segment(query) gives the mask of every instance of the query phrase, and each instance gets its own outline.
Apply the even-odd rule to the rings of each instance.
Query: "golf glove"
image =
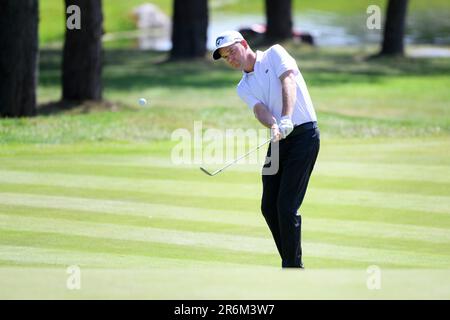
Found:
[[[281,138],[283,139],[287,137],[293,130],[294,126],[289,116],[283,116],[280,121],[279,125],[279,129],[281,134]]]

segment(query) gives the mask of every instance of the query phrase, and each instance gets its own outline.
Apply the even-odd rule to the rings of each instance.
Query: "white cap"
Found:
[[[225,31],[217,36],[215,43],[216,48],[213,53],[213,60],[217,60],[221,58],[221,56],[219,53],[219,49],[233,44],[239,42],[244,39],[242,35],[239,32],[235,31]]]

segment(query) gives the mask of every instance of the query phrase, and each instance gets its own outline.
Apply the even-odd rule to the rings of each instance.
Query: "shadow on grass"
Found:
[[[37,116],[45,116],[59,114],[63,113],[66,114],[85,114],[95,112],[109,111],[114,112],[125,110],[131,110],[131,108],[119,102],[114,102],[106,100],[98,101],[84,101],[80,102],[76,101],[68,101],[61,100],[57,101],[53,101],[43,104],[39,105],[37,108]]]
[[[450,74],[450,59],[434,58],[387,57],[380,57],[376,59],[371,59],[370,57],[354,55],[347,53],[328,51],[301,53],[303,52],[294,51],[293,55],[297,61],[300,69],[304,75],[309,85],[319,86],[329,86],[349,83],[368,84],[379,83],[390,77],[433,76],[444,76]]]
[[[235,87],[241,76],[241,72],[230,69],[223,61],[216,62],[208,59],[189,61],[176,61],[168,63],[162,63],[167,57],[166,53],[126,49],[107,49],[105,53],[103,74],[104,86],[114,90],[125,90],[156,87],[173,88],[210,88],[210,89]],[[386,58],[371,60],[359,58],[347,52],[338,52],[318,49],[306,52],[300,48],[290,46],[288,50],[295,57],[308,83],[315,86],[328,86],[346,83],[373,83],[380,82],[391,76],[441,76],[450,73],[450,59]],[[49,50],[41,50],[40,67],[40,86],[59,86],[61,77],[61,51],[47,49]]]

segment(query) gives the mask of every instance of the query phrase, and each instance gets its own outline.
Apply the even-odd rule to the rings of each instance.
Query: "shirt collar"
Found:
[[[248,72],[242,71],[244,77],[246,77],[255,73],[257,67],[258,67],[263,55],[263,54],[260,50],[256,50],[255,55],[256,53],[256,62],[255,60],[254,70],[252,72]]]

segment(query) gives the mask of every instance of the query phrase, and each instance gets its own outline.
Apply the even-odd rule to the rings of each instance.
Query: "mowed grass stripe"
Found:
[[[369,140],[365,138],[335,138],[322,139],[320,157],[323,161],[335,161],[336,159],[365,161],[372,162],[405,163],[405,159],[411,160],[406,164],[430,164],[430,160],[436,164],[450,164],[449,160],[444,151],[450,146],[450,139],[446,136],[427,138],[421,137],[396,138],[374,138]],[[69,162],[74,159],[74,154],[78,155],[76,159],[82,161],[93,161],[97,159],[106,165],[110,163],[146,165],[151,164],[151,160],[162,160],[165,164],[171,155],[172,149],[177,143],[169,141],[153,141],[149,143],[139,143],[135,144],[103,141],[98,143],[94,142],[71,144],[25,145],[21,144],[0,146],[0,154],[3,159],[28,159],[32,161],[44,159],[61,159]],[[172,163],[167,165],[172,168]]]
[[[0,215],[0,228],[21,231],[57,232],[68,234],[125,240],[145,241],[150,242],[169,243],[177,245],[205,247],[214,247],[218,249],[233,250],[237,251],[267,253],[275,252],[276,248],[269,236],[264,238],[260,237],[234,236],[211,232],[206,233],[201,233],[189,231],[180,231],[148,227],[141,227],[117,225],[109,223],[95,223],[57,219],[26,217],[3,215]]]
[[[55,219],[14,217],[0,214],[0,228],[8,230],[24,231],[47,232],[104,238],[167,243],[183,246],[194,246],[238,251],[242,252],[263,253],[267,254],[275,252],[276,249],[271,239],[242,236],[233,236],[216,233],[199,233],[183,231],[177,231],[152,228],[135,227],[73,221],[63,221]],[[306,254],[311,256],[340,259],[383,264],[384,263],[403,265],[413,265],[418,267],[445,268],[450,264],[450,256],[441,254],[417,253],[409,251],[390,250],[333,245],[306,241],[303,246]]]
[[[16,259],[10,258],[12,259],[0,259],[0,267],[3,268],[11,267],[14,268],[21,268],[19,269],[28,268],[53,268],[57,265],[55,264],[54,264],[42,262],[24,261],[24,259],[17,261]],[[64,265],[67,269],[68,265],[65,264]]]
[[[46,208],[57,208],[96,212],[150,216],[157,216],[177,219],[231,223],[238,221],[243,224],[248,224],[252,225],[255,221],[253,217],[260,217],[259,201],[240,201],[238,207],[234,204],[230,206],[229,202],[222,199],[207,202],[201,199],[191,199],[191,197],[178,197],[173,201],[173,197],[163,196],[154,197],[144,194],[138,196],[116,192],[93,193],[89,190],[76,189],[67,196],[48,196],[53,192],[59,194],[61,190],[56,191],[52,188],[50,193],[44,186],[39,189],[33,188],[27,191],[32,193],[0,193],[0,203],[12,206],[28,206]],[[328,205],[305,202],[301,210],[304,215],[306,211],[307,217],[367,221],[388,222],[392,223],[444,228],[450,228],[450,216],[446,214],[413,211],[407,210],[389,209],[374,207]],[[18,187],[16,191],[23,188]]]
[[[219,221],[217,218],[213,221],[208,221],[207,213],[205,213],[204,220],[196,220],[190,219],[186,215],[182,218],[176,216],[172,217],[160,212],[149,212],[143,215],[139,214],[122,214],[118,212],[114,213],[88,211],[34,207],[28,206],[10,206],[0,205],[0,214],[23,217],[46,218],[78,221],[98,223],[109,223],[118,225],[129,226],[152,227],[162,229],[199,232],[216,232],[237,235],[243,235],[259,237],[266,237],[271,234],[266,225],[262,216],[254,217],[247,217],[248,223],[238,220],[237,216],[235,220],[228,220],[228,222]],[[183,210],[183,207],[178,207],[179,212]]]
[[[181,268],[200,265],[205,265],[228,264],[224,261],[214,261],[213,258],[209,259],[196,259],[163,258],[152,256],[144,256],[129,254],[114,254],[98,252],[76,251],[48,248],[43,248],[27,247],[12,245],[0,245],[0,259],[7,262],[25,265],[38,265],[46,264],[67,266],[72,265],[77,265],[82,267],[119,268],[165,268],[176,267]],[[232,263],[227,267],[232,267]]]
[[[304,239],[317,242],[351,246],[356,244],[360,247],[396,250],[403,250],[413,248],[415,252],[433,253],[450,252],[450,242],[441,239],[438,234],[437,238],[432,238],[434,230],[426,230],[422,233],[408,234],[407,232],[395,231],[393,227],[388,225],[381,226],[377,225],[363,224],[363,232],[348,232],[348,229],[360,227],[362,223],[353,224],[350,220],[346,228],[340,229],[339,224],[329,220],[322,225],[316,225],[315,219],[308,219],[308,223],[304,223],[303,231]],[[33,209],[21,207],[20,210],[5,210],[0,207],[0,214],[24,217],[59,219],[66,221],[77,221],[99,223],[107,223],[125,226],[147,227],[182,231],[203,232],[208,233],[212,232],[230,235],[258,237],[270,237],[270,232],[266,226],[252,226],[248,225],[216,223],[158,218],[149,219],[144,217],[127,216],[125,215],[95,214],[78,211],[64,211]],[[374,234],[370,232],[364,233],[366,229],[375,229],[379,231]],[[424,238],[430,239],[430,241],[420,240]]]
[[[314,234],[326,235],[322,238],[318,237],[313,238],[323,242],[338,243],[347,239],[347,244],[353,241],[361,246],[385,248],[396,248],[413,247],[417,250],[424,250],[428,252],[450,252],[450,229],[398,225],[383,223],[352,221],[344,221],[333,219],[303,218],[303,231],[307,239],[311,239]],[[147,215],[113,214],[102,212],[95,212],[60,209],[41,208],[24,206],[10,206],[0,205],[0,213],[13,216],[58,219],[99,223],[109,223],[123,225],[149,227],[184,231],[205,232],[216,232],[235,235],[244,235],[258,237],[266,237],[270,234],[262,216],[254,217],[247,217],[245,224],[237,215],[234,220],[228,220],[228,224],[220,220],[212,221],[192,220],[187,217],[174,219],[158,212]],[[208,218],[207,212],[204,218]]]
[[[27,165],[34,162],[43,163],[47,166],[57,165],[68,162],[72,165],[103,166],[150,167],[167,168],[196,168],[200,165],[215,165],[206,163],[203,158],[201,162],[193,162],[189,164],[174,164],[171,160],[172,149],[170,141],[162,141],[160,150],[155,151],[153,147],[159,142],[153,142],[147,145],[137,144],[113,144],[105,147],[104,143],[95,145],[96,143],[71,145],[26,145],[9,145],[7,149],[0,146],[0,159],[12,165],[16,159],[23,165]],[[354,142],[350,139],[326,139],[321,141],[321,150],[319,155],[321,162],[329,163],[336,163],[337,158],[343,162],[355,162],[363,164],[388,164],[403,165],[407,159],[406,165],[444,166],[450,164],[448,159],[443,151],[450,147],[450,139],[445,137],[435,137],[425,140],[415,140],[411,137],[406,141],[400,139],[394,142],[390,139],[374,139]],[[230,160],[245,152],[245,149],[233,154],[229,154]],[[244,171],[253,170],[251,166],[243,165],[238,167]],[[259,155],[264,156],[266,149],[262,148]],[[194,153],[192,151],[190,160],[193,160]],[[245,160],[243,164],[249,164]]]
[[[82,168],[89,167],[110,167],[119,171],[124,171],[120,169],[145,170],[158,168],[162,170],[172,169],[179,170],[187,169],[196,171],[201,166],[221,166],[222,162],[217,159],[204,157],[201,161],[190,159],[193,161],[186,161],[186,163],[182,163],[175,159],[178,162],[174,162],[171,158],[171,151],[163,156],[136,156],[131,154],[105,156],[103,155],[88,155],[84,153],[77,153],[77,157],[60,155],[54,155],[50,156],[42,154],[36,154],[33,156],[17,156],[18,163],[14,163],[14,158],[9,156],[0,155],[0,159],[9,169],[19,169],[20,165],[27,168],[31,167],[34,161],[45,167],[50,167],[58,170],[61,166],[61,164],[66,162],[71,164],[71,166]],[[265,158],[266,149],[259,154],[252,154],[251,158],[245,158],[236,163],[239,165],[233,168],[243,172],[249,173],[254,170],[263,166]],[[233,157],[227,157],[225,152],[223,159],[223,163],[227,163],[251,150],[249,148]]]
[[[339,220],[346,220],[368,222],[380,222],[398,225],[406,225],[441,228],[450,228],[450,216],[445,213],[433,213],[422,211],[417,211],[405,209],[392,209],[380,207],[369,207],[354,205],[338,205],[318,203],[311,203],[305,200],[300,211],[306,217]]]
[[[174,165],[171,160],[171,154],[174,143],[166,141],[146,144],[131,144],[115,143],[64,145],[13,146],[9,145],[7,149],[0,147],[1,161],[8,165],[18,161],[17,166],[29,166],[29,164],[42,163],[47,167],[68,163],[75,166],[82,165],[99,167],[99,168],[112,165],[141,168],[146,167],[151,170],[153,166],[162,169],[179,170],[188,167],[197,168],[206,162],[183,165]],[[376,168],[380,165],[385,165],[394,170],[385,171],[387,178],[399,171],[393,165],[408,168],[413,168],[412,172],[424,171],[416,168],[431,168],[435,170],[445,169],[450,163],[444,151],[450,147],[450,140],[446,137],[434,137],[430,139],[417,138],[399,139],[394,140],[390,139],[326,139],[321,142],[321,150],[318,163],[325,163],[327,167],[331,167],[328,163],[337,165],[355,163]],[[253,171],[253,167],[239,166],[235,168]],[[119,167],[114,170],[120,171]]]
[[[175,193],[185,193],[187,185],[198,193],[215,196],[220,195],[227,197],[237,197],[253,198],[261,195],[261,182],[241,183],[235,172],[229,173],[235,176],[234,183],[210,180],[205,175],[203,180],[199,181],[184,180],[182,176],[175,179],[148,179],[124,177],[115,177],[111,175],[100,175],[96,173],[73,173],[67,168],[60,173],[53,171],[43,171],[35,166],[34,171],[0,170],[0,182],[5,183],[30,184],[42,184],[43,180],[47,185],[80,186],[91,188],[100,188],[116,190],[151,190],[155,192],[163,192],[170,190]],[[449,195],[450,184],[435,182],[421,182],[411,181],[407,183],[403,181],[393,180],[388,183],[383,179],[350,178],[332,177],[313,174],[311,185],[317,188],[340,190],[360,190],[380,192],[406,193],[426,195],[438,195],[445,196]]]
[[[264,267],[272,269],[281,267],[279,258],[272,255],[258,259],[253,256],[238,254],[242,257],[246,257],[249,261],[245,263],[234,262],[227,254],[221,256],[221,260],[214,260],[214,257],[209,257],[203,261],[195,259],[195,255],[187,259],[164,258],[128,255],[122,255],[98,253],[88,253],[84,251],[73,251],[62,249],[41,248],[36,246],[25,247],[15,246],[4,246],[0,245],[0,266],[28,267],[62,267],[64,271],[69,265],[77,265],[81,267],[104,268],[110,269],[123,268],[155,269],[156,268],[167,270],[171,268],[178,268],[181,270],[188,268],[196,268],[204,266],[209,267],[218,267],[228,270],[245,267],[259,268]],[[367,262],[352,261],[341,259],[335,259],[307,257],[303,260],[307,263],[308,268],[335,269],[354,268],[363,269],[367,268]],[[383,267],[390,268],[407,268],[411,265],[404,265],[384,264]]]
[[[422,182],[420,181],[447,183],[450,183],[449,166],[431,165],[414,165],[406,163],[402,164],[382,163],[363,163],[352,161],[344,162],[320,161],[320,159],[315,167],[315,173],[319,175],[339,177],[353,177],[382,179],[387,181],[394,180],[415,181]],[[407,156],[404,160],[407,161]]]
[[[8,195],[17,194],[27,194],[34,195],[82,198],[102,200],[112,199],[120,201],[133,202],[147,204],[174,205],[193,208],[201,208],[213,210],[233,210],[253,212],[260,212],[259,207],[258,200],[248,199],[239,199],[239,201],[231,201],[227,198],[204,197],[201,195],[191,195],[192,190],[186,190],[185,195],[162,194],[151,194],[146,191],[112,190],[97,189],[60,187],[41,185],[0,184],[0,196],[5,199]],[[20,199],[17,203],[20,203]]]
[[[63,210],[73,210],[91,213],[106,213],[120,215],[137,216],[149,218],[162,218],[187,220],[205,222],[234,223],[238,222],[244,225],[262,225],[254,218],[262,218],[261,214],[255,210],[251,211],[241,211],[223,210],[203,208],[187,207],[173,205],[115,200],[96,198],[86,198],[59,196],[53,196],[34,194],[4,193],[0,193],[0,202],[5,210],[9,210],[15,207],[25,207],[27,211],[35,208]]]
[[[169,179],[173,180],[196,181],[203,182],[210,178],[200,171],[200,165],[192,165],[187,168],[184,166],[179,167],[175,166],[164,168],[156,166],[144,166],[101,164],[94,165],[89,163],[85,164],[78,164],[80,163],[71,164],[70,160],[66,161],[40,161],[28,161],[24,162],[19,159],[15,160],[4,159],[0,158],[0,168],[15,171],[22,171],[35,172],[38,167],[40,172],[53,173],[66,173],[86,175],[124,178],[130,178],[138,180],[154,179],[163,180]],[[233,167],[228,170],[226,175],[221,175],[214,177],[222,183],[236,183],[236,175],[239,174],[239,183],[257,183],[261,181],[260,172],[261,170],[258,166],[248,172],[236,172]],[[165,162],[170,162],[170,159],[166,159]]]
[[[261,192],[261,187],[256,184],[244,184],[234,185],[215,183],[210,180],[206,180],[207,176],[205,175],[206,182],[168,180],[146,179],[118,178],[103,176],[66,174],[56,173],[25,172],[0,170],[0,183],[10,184],[41,185],[82,188],[112,190],[131,191],[145,191],[151,193],[170,193],[174,195],[184,195],[188,191],[195,195],[212,196],[220,196],[230,198],[240,197],[249,199],[258,197]],[[224,193],[225,189],[228,192]]]
[[[386,239],[383,241],[390,241],[396,239],[412,240],[416,241],[433,243],[433,245],[440,243],[450,246],[450,229],[444,228],[440,228],[424,227],[372,222],[364,222],[348,220],[327,219],[313,218],[308,218],[302,220],[302,226],[305,231],[318,232],[332,234],[345,235],[362,238]],[[357,239],[354,243],[358,243]],[[450,254],[450,250],[447,252]]]
[[[450,141],[449,137],[443,136],[442,137],[420,138],[415,138],[411,137],[396,139],[389,138],[371,139],[323,139],[321,142],[321,149],[319,157],[319,161],[332,162],[338,160],[344,162],[373,163],[385,163],[403,165],[441,165],[446,166],[450,165],[449,159],[445,152],[450,146]]]
[[[405,194],[399,193],[377,192],[365,191],[324,189],[311,187],[308,194],[308,202],[313,203],[356,205],[366,207],[375,207],[397,209],[406,209],[414,211],[423,211],[450,214],[450,197],[446,196],[434,196]]]
[[[423,254],[428,254],[447,255],[450,260],[450,242],[429,242],[413,239],[397,238],[379,237],[368,234],[364,235],[345,234],[333,232],[325,232],[304,228],[302,231],[302,236],[304,241],[335,245],[340,246],[355,246],[362,248],[402,251],[410,251],[418,255]]]
[[[148,166],[128,165],[86,163],[68,160],[46,159],[39,161],[35,159],[31,160],[0,158],[1,168],[13,171],[35,171],[38,167],[41,172],[56,173],[66,173],[86,175],[94,175],[114,177],[126,177],[136,179],[168,179],[194,181],[205,181],[206,177],[199,169],[200,164],[184,165],[180,167],[171,163],[170,158],[160,160],[172,165],[165,167],[161,167],[156,164],[149,163]],[[355,159],[347,162],[329,161],[323,161],[319,158],[314,170],[314,175],[320,177],[367,179],[390,181],[400,181],[450,184],[450,178],[448,166],[430,164],[426,165],[417,165],[408,163],[398,164],[374,162],[370,163],[359,162]],[[261,165],[238,165],[229,169],[226,173],[215,177],[215,182],[228,183],[236,183],[237,175],[240,183],[256,183],[260,181]],[[224,165],[218,164],[204,165],[212,170]],[[405,162],[411,158],[405,157]]]
[[[338,192],[341,190],[359,190],[379,192],[387,192],[407,194],[433,195],[440,196],[449,196],[450,183],[446,183],[425,181],[386,180],[381,177],[376,179],[374,178],[354,178],[346,176],[342,177],[329,176],[316,174],[314,172],[310,181],[310,185],[316,188],[333,189]]]
[[[107,239],[66,234],[42,232],[28,232],[3,229],[0,241],[0,246],[18,246],[22,248],[30,247],[31,248],[54,249],[73,252],[84,256],[84,253],[104,253],[121,256],[130,255],[134,257],[139,256],[151,258],[152,266],[156,266],[161,260],[161,266],[165,267],[166,262],[168,267],[181,264],[184,267],[207,265],[215,266],[217,262],[220,266],[230,268],[233,264],[241,266],[280,266],[280,260],[277,252],[269,254],[248,253],[244,254],[240,252],[203,248],[180,246],[168,244],[144,242],[140,241]],[[341,259],[310,257],[304,257],[310,267],[329,268],[344,268],[367,267],[367,263]],[[48,265],[50,261],[36,261],[18,260],[4,252],[3,258],[4,264],[0,258],[0,265],[26,265],[30,264],[39,265]],[[402,266],[391,264],[383,264],[387,267],[397,268]],[[146,263],[135,267],[146,268],[150,265]],[[92,266],[100,267],[105,265],[97,265],[92,262]],[[180,263],[176,260],[187,261],[184,263]],[[58,261],[51,264],[62,264]]]
[[[100,195],[105,198],[114,198],[143,201],[148,198],[157,203],[173,203],[175,197],[177,202],[184,200],[181,204],[189,207],[188,201],[195,207],[208,207],[222,203],[224,208],[233,209],[249,208],[251,203],[259,200],[260,196],[235,196],[229,197],[228,191],[233,194],[240,188],[226,188],[222,189],[218,186],[202,193],[194,193],[192,186],[188,183],[173,183],[175,190],[169,188],[155,191],[156,187],[145,190],[127,190],[99,188],[91,188],[88,181],[85,188],[81,183],[74,187],[66,187],[73,182],[59,181],[47,182],[43,180],[38,184],[26,184],[4,183],[0,185],[0,192],[15,192],[77,196],[86,197],[95,197]],[[442,196],[416,195],[396,193],[349,190],[340,190],[316,188],[312,186],[308,189],[307,202],[316,203],[341,205],[357,205],[367,207],[375,207],[444,213],[450,213],[450,197]],[[208,189],[206,184],[204,189]]]
[[[84,235],[84,236],[54,232],[19,231],[15,230],[1,229],[2,235],[0,239],[0,245],[53,249],[77,252],[81,255],[84,253],[103,253],[121,256],[130,256],[147,258],[164,259],[173,259],[172,263],[168,260],[169,266],[178,260],[194,260],[200,263],[205,262],[218,262],[255,265],[260,264],[268,264],[277,262],[277,256],[275,252],[271,254],[249,253],[244,255],[240,252],[210,248],[190,246],[183,246],[166,243],[132,240],[128,240],[108,238],[101,238],[93,236]]]

